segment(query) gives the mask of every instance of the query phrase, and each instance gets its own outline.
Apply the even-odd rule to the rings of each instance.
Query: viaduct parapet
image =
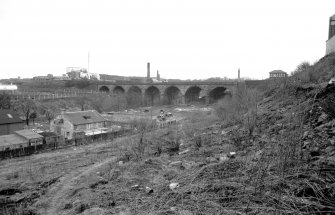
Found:
[[[163,104],[182,104],[203,101],[207,103],[211,103],[228,95],[233,95],[236,89],[237,82],[233,81],[228,81],[224,82],[171,82],[149,83],[110,83],[97,85],[97,89],[102,92],[108,93],[111,95],[126,98],[128,105],[142,105],[151,106]]]

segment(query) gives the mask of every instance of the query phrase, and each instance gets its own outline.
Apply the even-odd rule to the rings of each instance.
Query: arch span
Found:
[[[135,86],[131,86],[128,90],[127,95],[127,102],[128,106],[133,107],[137,107],[142,105],[142,91],[139,87]]]
[[[164,104],[178,104],[183,102],[182,99],[182,94],[179,88],[174,86],[167,87],[164,93]]]
[[[117,95],[121,95],[125,93],[125,89],[123,87],[119,86],[115,86],[113,90],[113,93]]]
[[[158,88],[154,86],[150,86],[145,90],[144,101],[145,105],[150,106],[159,105],[160,103],[160,92]]]
[[[222,99],[227,95],[229,95],[229,93],[227,93],[227,88],[223,87],[217,87],[215,88],[210,91],[208,97],[209,95],[209,103],[213,103],[221,99]]]
[[[202,89],[200,87],[196,86],[190,86],[192,87],[188,88],[185,94],[185,103],[190,103],[199,102],[201,101],[200,97],[200,93]]]
[[[106,86],[101,86],[99,89],[100,92],[104,92],[109,93],[110,91],[108,87]]]

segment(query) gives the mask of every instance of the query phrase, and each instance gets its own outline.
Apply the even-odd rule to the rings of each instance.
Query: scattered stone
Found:
[[[172,191],[173,190],[179,187],[179,183],[173,182],[175,183],[170,183],[169,187]]]
[[[182,166],[182,161],[173,161],[175,162],[171,162],[169,165],[173,167],[179,166],[178,167]]]
[[[132,190],[140,190],[140,185],[136,184],[130,187]]]
[[[187,149],[181,152],[179,152],[179,155],[185,154],[189,152],[191,150]]]
[[[229,154],[229,158],[233,158],[232,159],[236,157],[236,152],[230,152]]]
[[[152,194],[154,192],[152,188],[148,187],[145,187],[145,190],[147,194]]]
[[[119,161],[118,163],[121,167],[124,163],[123,161]]]
[[[219,156],[219,162],[224,162],[228,160],[229,160],[228,156],[225,154],[223,154]]]

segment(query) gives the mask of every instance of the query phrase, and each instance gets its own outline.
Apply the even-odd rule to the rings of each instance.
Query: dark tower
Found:
[[[150,62],[148,62],[147,65],[147,80],[151,79],[150,78]]]
[[[331,39],[335,34],[335,13],[334,15],[330,17],[329,22],[329,35],[328,39]]]
[[[160,75],[158,69],[157,72],[157,76],[156,78],[159,82],[160,80]]]

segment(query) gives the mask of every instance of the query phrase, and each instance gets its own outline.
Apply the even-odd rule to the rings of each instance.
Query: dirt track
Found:
[[[80,168],[73,172],[60,178],[58,182],[54,184],[54,185],[48,192],[45,197],[46,198],[47,198],[49,203],[49,207],[44,211],[41,213],[48,215],[65,214],[63,213],[66,213],[61,211],[66,203],[65,200],[66,202],[67,197],[75,187],[78,179],[87,176],[98,168],[102,167],[103,165],[107,164],[116,160],[116,158],[112,157],[90,166]]]

